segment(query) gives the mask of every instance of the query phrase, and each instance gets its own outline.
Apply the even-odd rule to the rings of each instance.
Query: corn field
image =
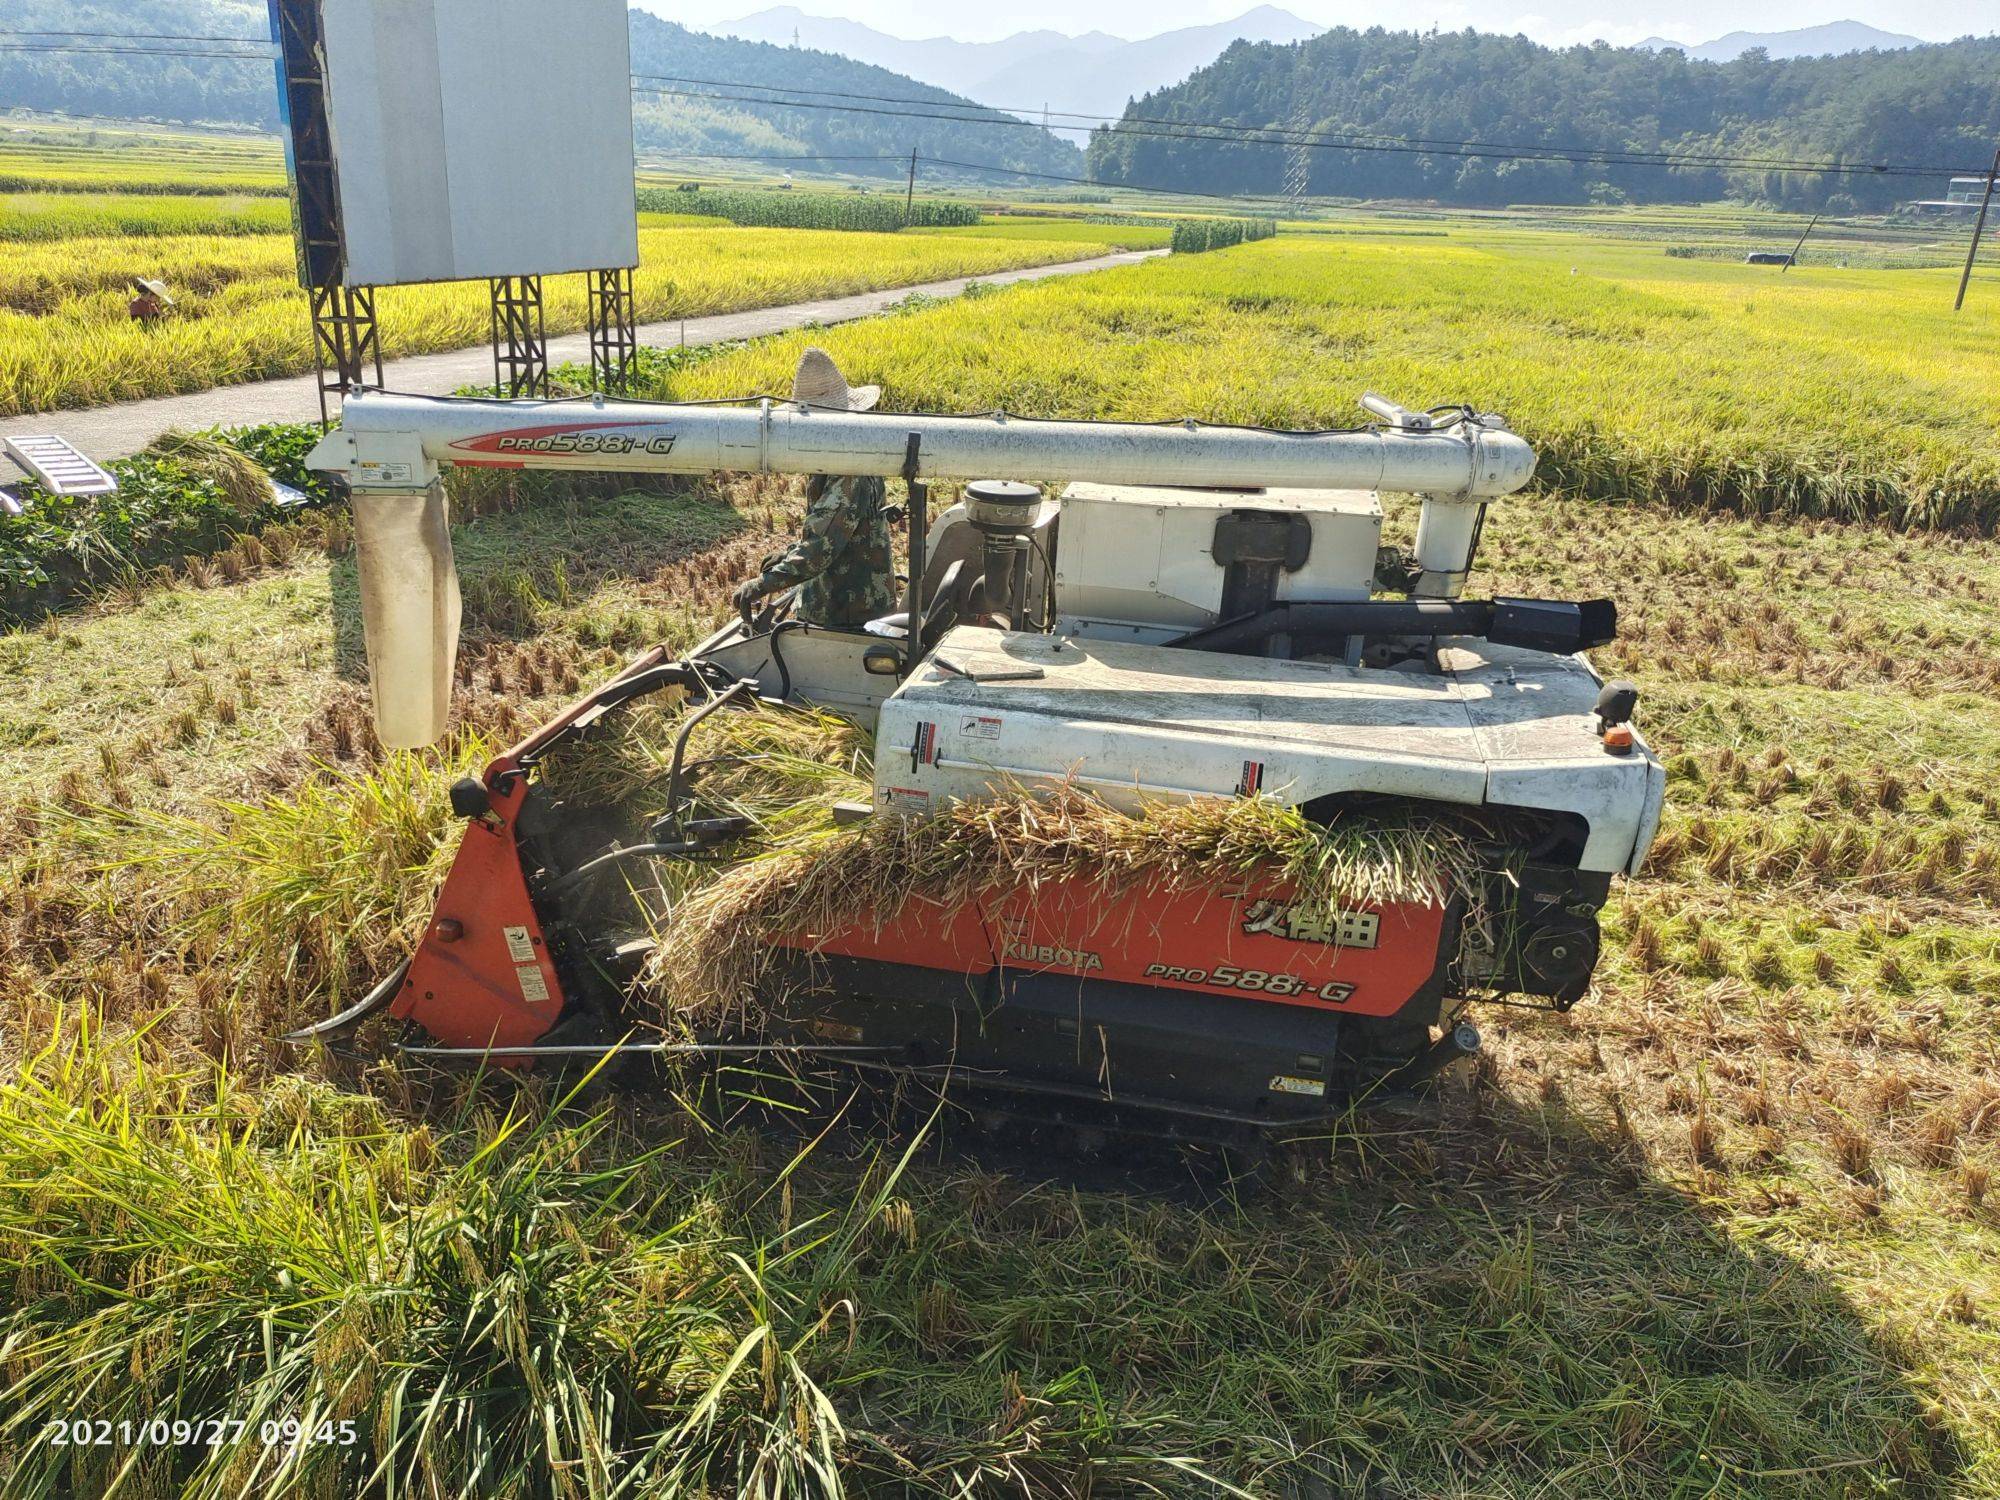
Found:
[[[1275,221],[1265,218],[1233,219],[1184,219],[1174,223],[1170,245],[1174,254],[1197,253],[1270,238],[1278,232]]]
[[[795,228],[891,232],[907,227],[959,227],[979,224],[980,210],[974,203],[917,198],[906,211],[902,198],[876,194],[793,191],[731,191],[702,188],[693,191],[647,187],[637,191],[640,210],[717,216],[742,227]]]

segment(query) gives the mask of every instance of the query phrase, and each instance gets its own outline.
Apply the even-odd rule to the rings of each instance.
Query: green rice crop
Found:
[[[784,1189],[723,1202],[674,1160],[672,1143],[639,1144],[608,1115],[510,1110],[479,1149],[442,1157],[429,1132],[396,1127],[370,1100],[307,1085],[258,1095],[149,1067],[142,1050],[84,1041],[46,1053],[0,1085],[0,1259],[11,1288],[0,1326],[7,1358],[0,1436],[12,1494],[468,1494],[821,1497],[874,1481],[908,1493],[961,1494],[978,1480],[1080,1466],[1142,1483],[1184,1477],[1193,1466],[1137,1436],[1106,1433],[1092,1403],[1051,1391],[1028,1422],[871,1424],[842,1399],[877,1359],[879,1310],[856,1299],[857,1280],[915,1229],[898,1188],[908,1159],[885,1158],[842,1202],[792,1217],[804,1152],[777,1176]],[[83,1402],[120,1442],[62,1443]],[[211,1440],[175,1442],[174,1424],[214,1423]]]

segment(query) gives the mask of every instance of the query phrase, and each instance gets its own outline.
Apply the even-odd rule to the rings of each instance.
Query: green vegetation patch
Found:
[[[909,227],[971,226],[979,223],[979,209],[975,204],[927,198],[907,204],[900,198],[860,193],[843,194],[803,191],[726,191],[704,188],[691,190],[641,187],[637,196],[641,211],[711,216],[745,227],[809,228],[890,232]]]

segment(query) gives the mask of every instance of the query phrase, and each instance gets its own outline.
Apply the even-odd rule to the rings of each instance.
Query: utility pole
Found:
[[[910,156],[908,182],[906,194],[905,227],[910,225],[913,213],[914,184],[917,165],[917,149],[913,147]]]
[[[1980,209],[1975,223],[1974,232],[1954,304],[1954,311],[1961,311],[1991,202],[1994,195],[1996,176],[2000,176],[2000,149],[1996,149],[1993,163],[1989,170]]]
[[[1792,264],[1796,263],[1796,258],[1806,239],[1817,223],[1821,214],[1815,213],[1805,230],[1800,235],[1781,270],[1781,275],[1788,271]]]

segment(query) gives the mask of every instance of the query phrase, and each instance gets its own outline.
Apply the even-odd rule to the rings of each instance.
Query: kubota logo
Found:
[[[1016,939],[1009,939],[1003,949],[1003,957],[1007,960],[1066,968],[1086,972],[1103,968],[1100,956],[1094,952],[1058,946],[1032,944]]]

